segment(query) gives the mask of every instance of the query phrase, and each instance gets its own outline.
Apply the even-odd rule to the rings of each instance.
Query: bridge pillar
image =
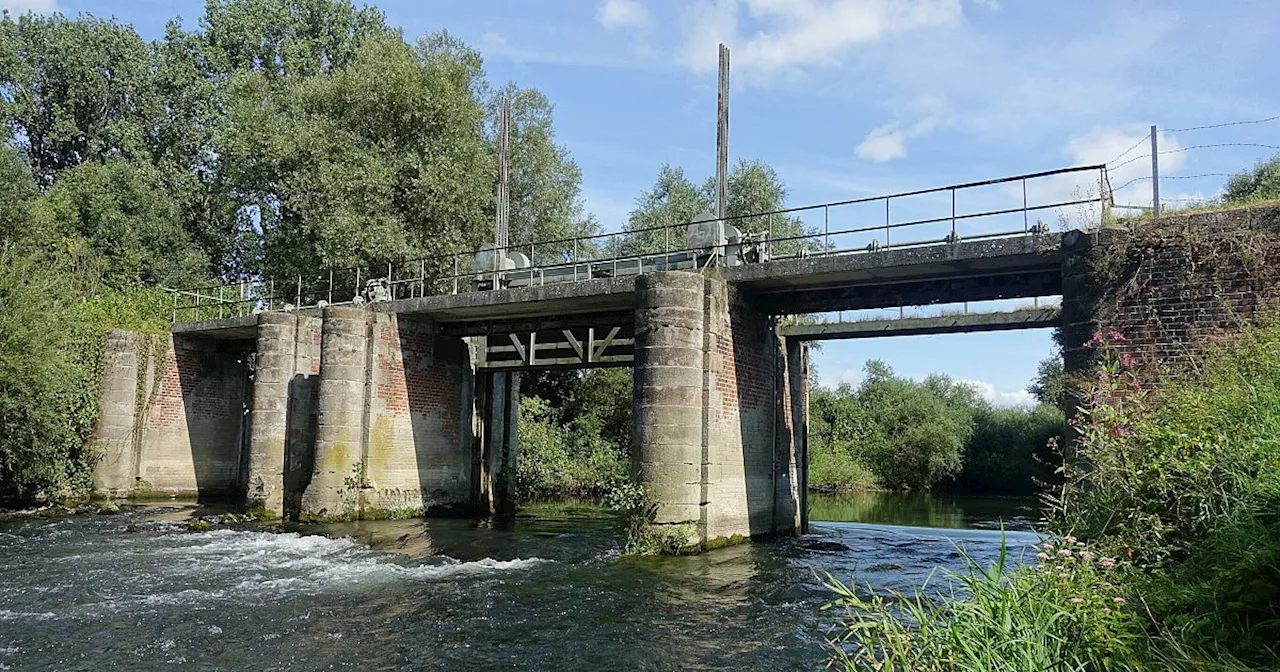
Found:
[[[704,314],[704,279],[700,274],[685,272],[660,272],[637,277],[634,360],[633,469],[647,496],[658,506],[652,524],[682,536],[683,545],[694,545],[705,541],[703,482],[704,446],[707,420],[704,396],[705,353]]]
[[[126,496],[131,493],[135,485],[137,472],[136,444],[138,424],[138,381],[141,335],[135,332],[112,330],[107,335],[103,358],[103,368],[99,401],[99,420],[95,426],[93,446],[96,457],[92,474],[93,490],[97,494],[109,497]]]
[[[462,339],[440,336],[432,323],[404,315],[389,314],[356,307],[326,307],[322,323],[314,465],[301,500],[301,514],[308,518],[342,519],[424,515],[431,509],[466,507],[472,490],[474,383],[469,351]]]
[[[652,530],[685,546],[710,546],[748,537],[795,531],[800,527],[798,457],[803,448],[796,442],[793,379],[803,381],[803,369],[798,364],[794,376],[788,373],[786,354],[771,319],[754,309],[748,298],[722,280],[688,272],[659,272],[638,277],[635,328],[635,396],[633,469],[651,502],[657,505]]]
[[[246,508],[259,509],[276,516],[284,515],[284,482],[288,404],[288,387],[293,374],[297,319],[293,313],[259,313],[256,347],[257,356],[251,405],[251,428],[246,486]]]
[[[321,342],[321,361],[314,463],[312,477],[301,500],[301,515],[322,518],[358,518],[360,489],[364,478],[362,460],[367,399],[366,384],[369,368],[369,312],[361,308],[348,306],[332,306],[324,309]]]
[[[311,459],[314,449],[314,417],[313,388],[319,367],[320,319],[293,313],[269,312],[259,314],[256,347],[257,358],[253,384],[249,447],[246,479],[246,508],[278,516],[298,513],[299,497],[311,475]]]
[[[479,508],[490,513],[510,514],[515,512],[515,478],[517,454],[520,386],[520,374],[516,372],[492,372],[483,375],[481,383],[481,450],[479,454]]]

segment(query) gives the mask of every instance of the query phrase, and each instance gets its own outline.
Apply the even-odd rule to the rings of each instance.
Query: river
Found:
[[[182,504],[158,505],[114,514],[0,523],[0,670],[194,669],[199,670],[547,670],[820,669],[824,663],[822,605],[829,597],[819,578],[828,573],[879,589],[911,590],[938,567],[960,568],[960,545],[982,562],[998,556],[1003,520],[1010,545],[1021,551],[1037,540],[1028,527],[1036,512],[1025,501],[866,493],[848,497],[811,497],[812,535],[731,547],[693,557],[623,558],[613,513],[587,504],[543,504],[524,507],[514,520],[499,522],[453,519],[371,522],[267,531],[250,527],[188,533],[185,520],[208,509]]]

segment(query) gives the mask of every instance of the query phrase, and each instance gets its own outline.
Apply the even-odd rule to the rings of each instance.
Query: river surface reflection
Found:
[[[822,605],[829,597],[819,578],[828,574],[878,588],[912,589],[939,567],[961,567],[960,547],[986,562],[1000,553],[1000,521],[1032,520],[1024,502],[1004,501],[1005,507],[942,497],[936,502],[860,495],[855,498],[812,498],[812,535],[727,548],[693,557],[637,558],[619,556],[620,537],[612,511],[574,503],[525,506],[511,521],[449,519],[373,522],[299,528],[238,528],[191,534],[182,521],[202,509],[178,504],[132,510],[117,515],[0,522],[0,670],[195,669],[220,670],[447,670],[502,669],[537,670],[820,669],[824,662]],[[1035,541],[1034,533],[1016,530],[1006,534],[1017,555]]]

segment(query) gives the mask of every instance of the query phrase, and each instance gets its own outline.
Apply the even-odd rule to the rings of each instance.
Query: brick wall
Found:
[[[372,490],[366,497],[366,504],[375,509],[424,509],[432,506],[465,503],[470,499],[472,453],[469,416],[463,417],[472,407],[463,401],[471,388],[472,371],[467,347],[461,339],[438,336],[432,324],[393,315],[375,314],[374,323],[366,474]]]
[[[137,462],[138,475],[152,490],[179,493],[230,493],[238,487],[247,387],[247,360],[253,342],[204,340],[175,336],[170,338],[163,365],[152,360],[153,373],[158,366],[161,374],[148,396],[143,415]]]
[[[1280,206],[1168,217],[1124,232],[1106,232],[1081,266],[1078,279],[1065,278],[1064,289],[1083,295],[1093,294],[1088,320],[1074,325],[1064,318],[1064,337],[1069,371],[1086,367],[1091,352],[1081,346],[1097,329],[1116,329],[1126,337],[1125,348],[1141,365],[1174,372],[1184,367],[1200,346],[1221,335],[1234,333],[1258,319],[1280,317]],[[1074,301],[1070,291],[1064,291],[1064,308]]]
[[[707,317],[709,372],[712,377],[708,399],[709,439],[707,449],[707,538],[712,539],[741,535],[773,532],[775,494],[776,436],[778,344],[769,319],[757,311],[737,288],[712,279],[708,283]]]

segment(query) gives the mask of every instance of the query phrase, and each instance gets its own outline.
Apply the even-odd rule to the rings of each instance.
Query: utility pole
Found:
[[[509,169],[510,103],[508,96],[504,95],[500,97],[498,124],[498,173],[496,203],[496,217],[494,255],[494,289],[499,287],[499,273],[503,268],[507,254],[506,249],[509,244]]]
[[[1150,130],[1151,146],[1152,176],[1153,202],[1153,216],[1158,218],[1161,213],[1161,209],[1159,196],[1158,139],[1158,131],[1156,125],[1152,125]]]
[[[729,94],[730,49],[722,42],[719,46],[719,79],[717,133],[716,196],[716,218],[722,220],[727,216],[728,182],[728,144],[729,122]]]

